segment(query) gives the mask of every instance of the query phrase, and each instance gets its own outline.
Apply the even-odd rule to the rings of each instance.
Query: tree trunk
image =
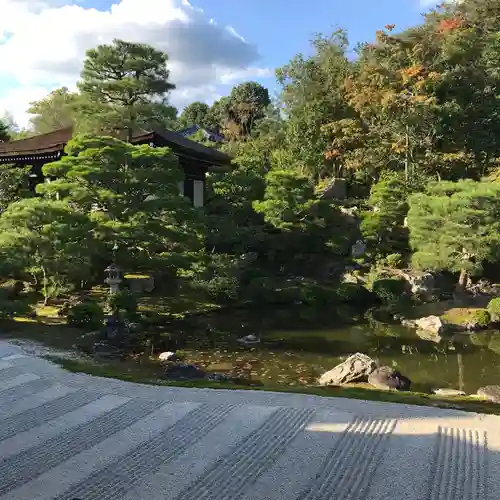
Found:
[[[406,125],[405,130],[405,179],[407,183],[410,179],[410,164],[409,166],[410,160],[409,152],[410,142],[409,131],[409,127],[410,126]]]
[[[460,273],[459,280],[455,288],[454,298],[459,301],[465,298],[465,295],[468,281],[469,277],[467,270],[463,269],[462,269]]]
[[[43,275],[43,286],[44,304],[42,305],[46,306],[48,303],[48,281],[45,268],[43,265],[41,267]]]
[[[464,375],[464,366],[462,353],[457,352],[458,373],[458,388],[460,391],[464,391],[465,386]]]
[[[467,284],[469,277],[468,272],[464,269],[462,269],[460,273],[459,281],[458,284],[458,288],[463,291],[465,291],[467,286]]]

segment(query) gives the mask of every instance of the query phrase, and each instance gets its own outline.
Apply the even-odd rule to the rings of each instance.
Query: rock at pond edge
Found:
[[[331,370],[323,374],[318,380],[319,385],[325,386],[332,385],[342,385],[358,381],[365,379],[376,369],[377,365],[373,359],[361,353],[356,353],[348,358],[342,363],[336,366]]]
[[[373,371],[368,377],[368,382],[376,388],[384,390],[396,390],[405,391],[410,389],[411,384],[411,380],[404,376],[399,372],[388,366],[383,366]]]
[[[492,385],[488,386],[482,387],[478,389],[477,394],[480,397],[485,398],[492,402],[496,403],[500,403],[500,385]]]
[[[440,388],[436,389],[433,389],[432,392],[434,394],[443,397],[445,397],[466,396],[466,392],[455,389],[445,388]]]

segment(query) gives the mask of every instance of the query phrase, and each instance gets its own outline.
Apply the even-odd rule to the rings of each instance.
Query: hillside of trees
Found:
[[[268,90],[254,81],[235,86],[229,95],[210,105],[196,101],[179,113],[169,103],[169,92],[175,88],[168,71],[168,55],[147,46],[120,41],[88,51],[76,93],[62,87],[30,106],[31,128],[20,132],[10,122],[0,126],[0,140],[44,133],[73,124],[78,132],[63,159],[44,168],[57,181],[38,187],[38,197],[30,197],[24,185],[25,172],[4,166],[0,172],[0,258],[6,276],[28,279],[41,286],[47,299],[65,290],[92,285],[114,254],[121,268],[186,280],[222,301],[327,303],[331,300],[363,300],[361,290],[341,282],[346,266],[374,276],[384,267],[448,273],[462,290],[499,264],[500,254],[500,4],[495,0],[468,0],[447,4],[429,12],[421,24],[403,32],[389,24],[376,33],[375,41],[357,46],[353,57],[347,33],[341,30],[314,38],[311,57],[299,54],[275,73],[281,89],[276,99],[271,99]],[[181,173],[168,149],[133,146],[128,142],[134,129],[160,127],[178,130],[195,124],[220,133],[227,141],[209,144],[200,134],[193,138],[233,155],[233,167],[212,172],[208,179],[208,198],[203,214],[193,208],[175,191]],[[326,195],[340,180],[346,195],[334,197]],[[361,239],[365,245],[363,255],[352,255],[353,245]]]

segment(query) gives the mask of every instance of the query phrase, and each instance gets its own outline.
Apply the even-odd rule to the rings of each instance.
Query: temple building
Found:
[[[204,205],[205,182],[206,174],[211,168],[230,164],[231,157],[215,149],[209,148],[191,140],[177,133],[167,130],[138,133],[132,139],[132,144],[147,144],[158,147],[169,147],[178,158],[180,165],[184,172],[184,181],[180,187],[181,192],[190,199],[195,207],[200,207]],[[44,164],[58,160],[64,153],[64,148],[73,135],[73,131],[70,127],[49,133],[11,142],[0,143],[0,164],[10,164],[32,167],[30,176],[32,187],[45,180],[42,172],[42,168]]]

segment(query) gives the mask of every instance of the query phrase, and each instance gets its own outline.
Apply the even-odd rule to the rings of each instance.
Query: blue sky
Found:
[[[421,22],[424,9],[418,0],[274,0],[192,0],[192,4],[205,10],[219,23],[231,25],[251,43],[256,44],[262,57],[260,64],[267,67],[276,68],[288,62],[296,53],[309,51],[309,41],[315,33],[331,33],[337,26],[348,30],[350,40],[353,46],[360,41],[373,40],[375,31],[382,28],[387,24],[396,24],[397,29],[403,29]],[[270,87],[275,87],[274,78],[259,79]]]
[[[309,51],[309,41],[317,32],[328,33],[339,27],[347,29],[353,47],[359,41],[373,40],[375,31],[388,24],[395,24],[399,30],[420,23],[429,0],[218,0],[190,0],[191,7],[178,0],[40,0],[36,7],[34,0],[4,0],[7,4],[7,16],[0,18],[0,61],[6,61],[6,65],[0,64],[0,115],[5,108],[23,123],[27,103],[44,95],[50,90],[62,85],[73,86],[77,79],[85,49],[116,37],[126,39],[130,37],[164,48],[172,57],[172,76],[179,89],[173,99],[178,108],[193,100],[211,101],[227,93],[234,84],[249,79],[260,81],[274,93],[277,89],[273,73],[274,69],[285,64],[297,53]],[[236,36],[228,35],[226,26],[230,26],[248,42],[244,43]],[[181,23],[183,17],[191,21],[189,30]],[[217,28],[210,24],[210,18],[215,21]]]

